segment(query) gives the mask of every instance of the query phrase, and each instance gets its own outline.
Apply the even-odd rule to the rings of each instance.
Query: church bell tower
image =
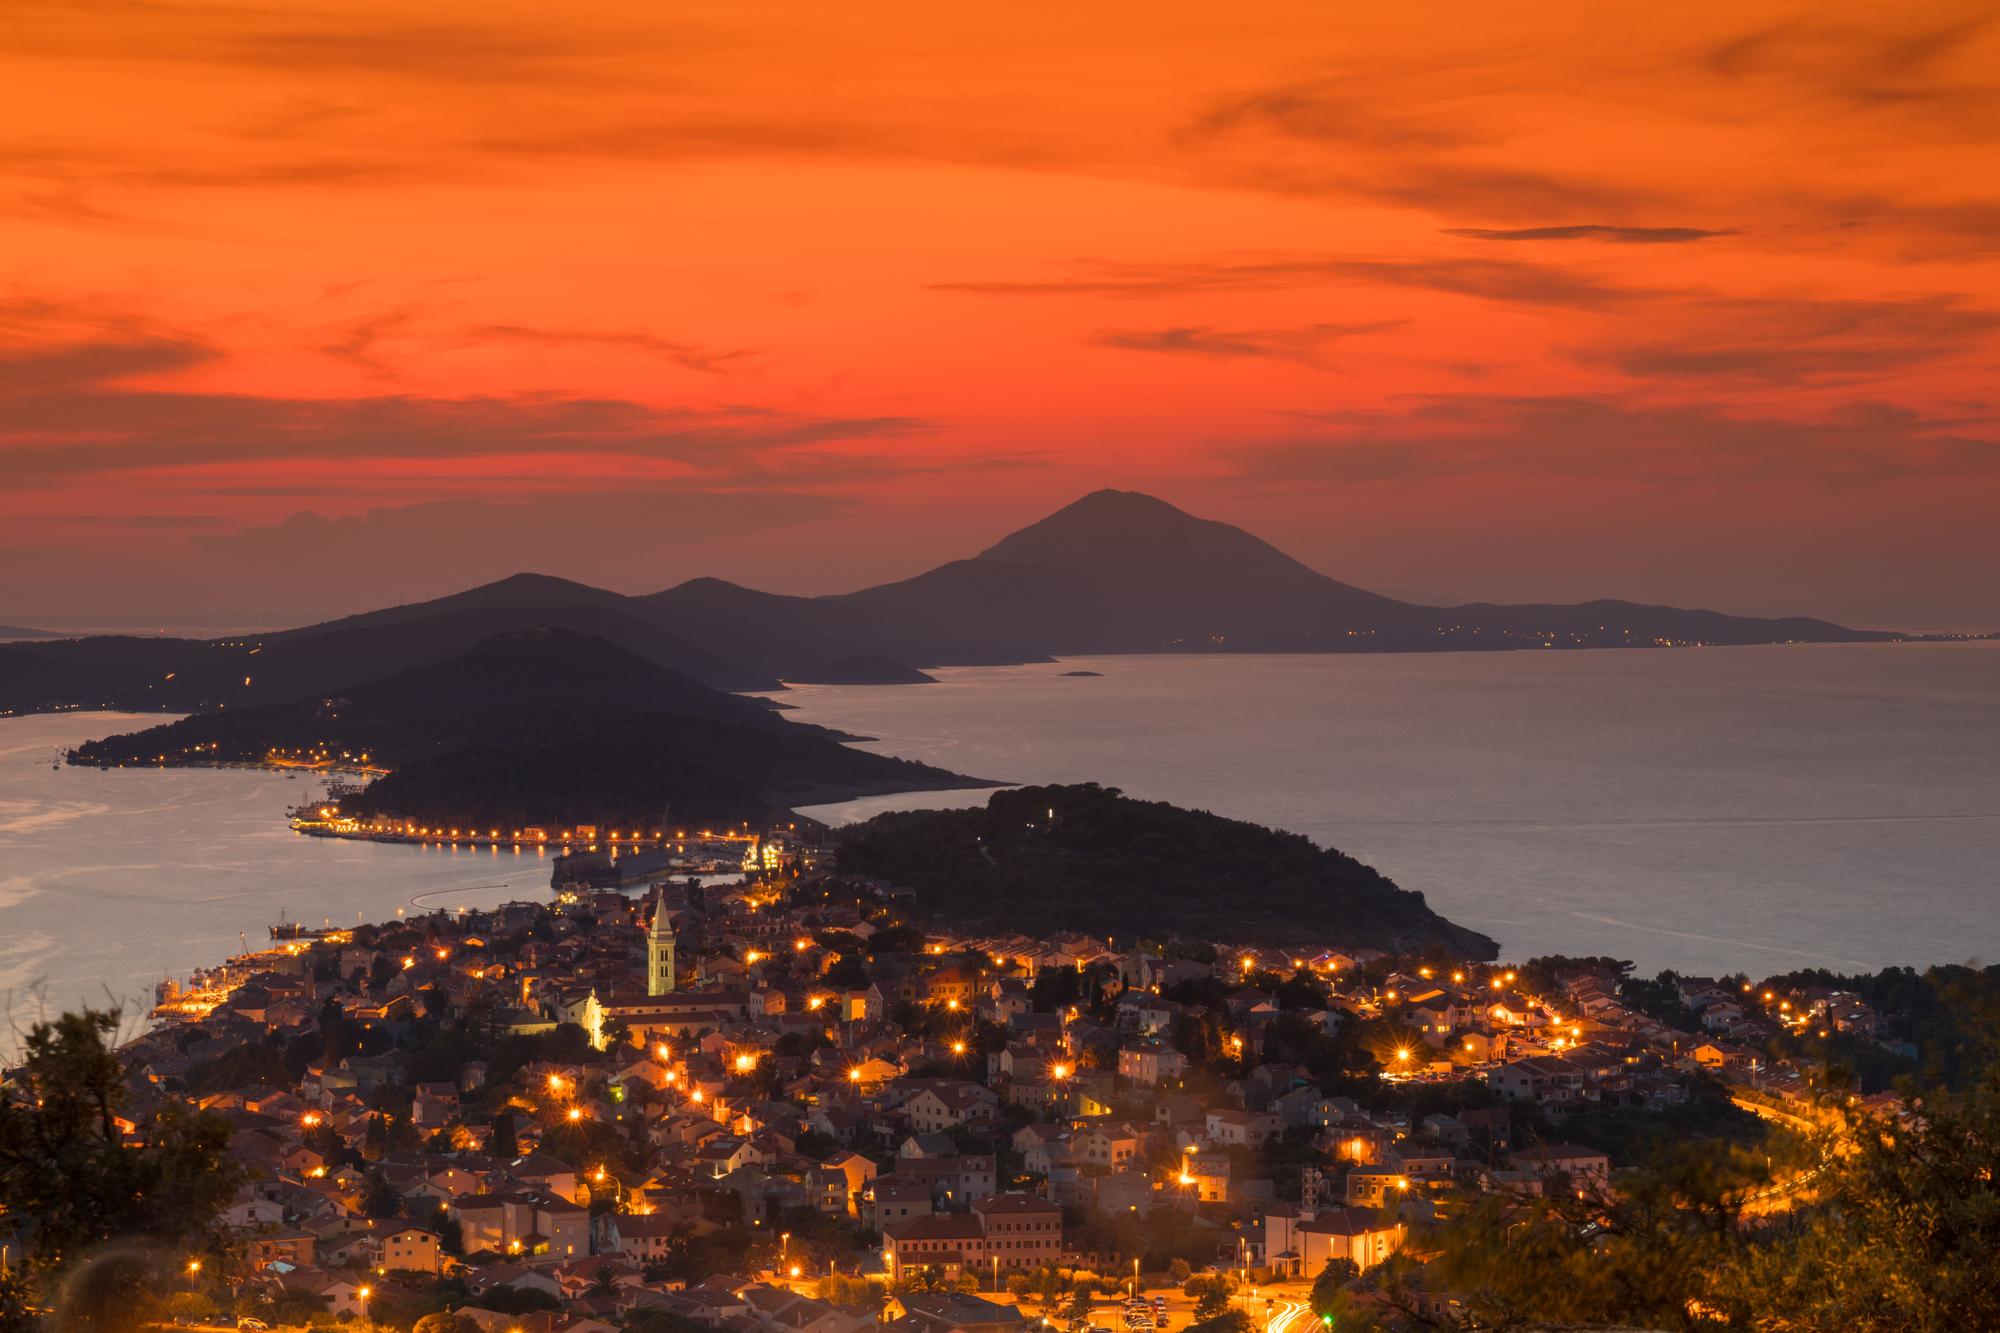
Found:
[[[664,897],[664,887],[656,888],[647,940],[648,966],[648,994],[656,996],[674,991],[676,983],[676,943]]]

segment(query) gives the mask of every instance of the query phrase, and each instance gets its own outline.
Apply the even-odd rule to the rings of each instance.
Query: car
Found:
[[[247,1333],[268,1333],[269,1325],[260,1319],[253,1318],[243,1318],[238,1321],[237,1327]]]

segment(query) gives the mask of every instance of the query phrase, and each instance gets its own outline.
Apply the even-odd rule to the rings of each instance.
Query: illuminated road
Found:
[[[1311,1321],[1309,1307],[1303,1303],[1289,1300],[1281,1300],[1266,1324],[1265,1333],[1308,1333],[1308,1326]]]
[[[1820,1163],[1769,1185],[1751,1194],[1744,1205],[1743,1214],[1751,1217],[1787,1211],[1794,1207],[1800,1195],[1810,1189],[1827,1167],[1823,1156]],[[1732,1097],[1733,1104],[1766,1120],[1793,1130],[1809,1138],[1820,1130],[1810,1120],[1758,1102]]]

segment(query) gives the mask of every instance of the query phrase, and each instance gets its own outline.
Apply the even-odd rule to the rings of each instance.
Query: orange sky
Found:
[[[1562,600],[1607,595],[1899,626],[2000,627],[2000,435],[1993,398],[2000,331],[2000,21],[1987,6],[1499,5],[733,5],[9,0],[0,35],[0,623],[273,623],[432,594],[527,567],[639,592],[708,572],[793,592],[840,590],[968,552],[1106,482],[1244,524],[1336,577],[1416,599]]]

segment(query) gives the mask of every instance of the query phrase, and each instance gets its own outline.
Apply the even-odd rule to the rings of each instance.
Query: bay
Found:
[[[550,865],[534,852],[428,848],[319,839],[292,833],[285,812],[323,789],[319,780],[254,770],[55,768],[57,748],[166,720],[109,713],[67,713],[0,720],[0,1058],[15,1050],[17,1031],[46,1011],[117,1002],[132,1016],[151,1008],[153,986],[165,975],[185,976],[267,938],[267,928],[284,917],[313,926],[390,918],[397,914],[547,897]]]

